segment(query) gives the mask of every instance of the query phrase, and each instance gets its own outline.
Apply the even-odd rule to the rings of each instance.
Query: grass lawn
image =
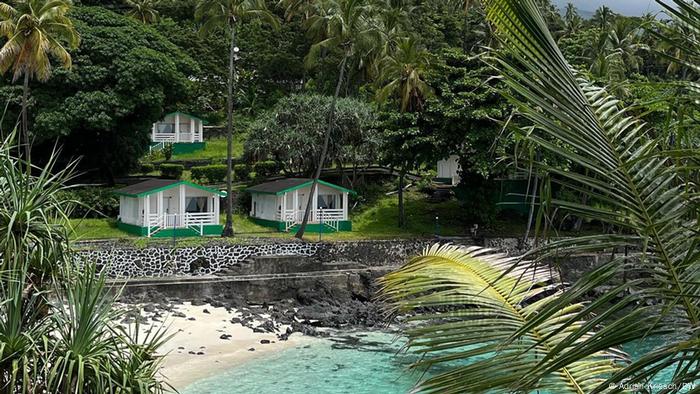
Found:
[[[205,149],[190,153],[173,155],[171,160],[195,160],[200,159],[223,160],[227,158],[227,141],[225,137],[218,137],[212,139],[206,140],[206,144]],[[233,157],[239,157],[243,155],[243,145],[246,138],[245,134],[238,133],[234,134],[233,147]]]
[[[135,237],[117,228],[115,219],[101,218],[99,219],[71,219],[71,223],[72,231],[70,235],[70,238],[77,241],[82,240],[99,239],[116,238],[135,238]]]
[[[444,203],[430,203],[420,193],[406,193],[406,214],[407,228],[399,230],[397,226],[398,218],[397,195],[383,196],[370,206],[350,215],[353,222],[353,231],[328,234],[323,234],[321,239],[332,240],[383,239],[392,238],[427,237],[434,236],[436,229],[435,216],[439,217],[439,235],[453,236],[466,235],[469,224],[461,220],[461,209],[456,201],[452,200]],[[119,230],[113,219],[75,219],[71,221],[74,228],[72,239],[79,240],[109,238],[137,238]],[[247,215],[238,214],[234,215],[234,230],[238,236],[231,241],[236,242],[237,239],[258,237],[288,239],[293,238],[293,233],[281,233],[254,223]],[[318,233],[307,233],[305,239],[312,241],[318,239]],[[198,243],[197,238],[182,240],[187,244]],[[221,215],[221,223],[225,222],[225,215]]]

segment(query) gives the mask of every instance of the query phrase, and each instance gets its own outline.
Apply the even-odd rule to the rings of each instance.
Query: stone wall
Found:
[[[331,265],[335,264],[340,266],[350,264],[367,267],[397,266],[406,262],[409,258],[418,254],[425,248],[435,243],[433,239],[348,241],[340,242],[316,243],[289,242],[280,244],[270,240],[259,240],[251,244],[229,244],[215,241],[203,246],[174,248],[164,243],[141,248],[114,243],[94,244],[77,252],[77,258],[80,263],[89,261],[97,263],[99,268],[105,268],[108,276],[114,278],[138,278],[163,277],[184,275],[195,276],[209,275],[227,271],[254,257],[265,256],[300,256],[316,262]],[[459,244],[473,244],[472,240],[459,240]]]
[[[226,245],[216,244],[207,246],[195,247],[172,248],[164,246],[147,247],[142,249],[130,247],[101,247],[88,250],[79,250],[76,254],[76,259],[81,263],[90,261],[96,263],[99,269],[104,268],[108,277],[117,278],[158,277],[185,275],[198,276],[212,274],[239,264],[250,257],[259,256],[311,256],[317,253],[318,245],[313,243],[267,243],[247,245]]]

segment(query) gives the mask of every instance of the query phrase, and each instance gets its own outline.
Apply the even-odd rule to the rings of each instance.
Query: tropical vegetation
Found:
[[[605,224],[608,231],[595,235],[547,241],[527,254],[532,260],[495,255],[485,250],[435,246],[383,279],[383,295],[393,306],[393,312],[415,312],[416,327],[407,330],[410,349],[424,355],[415,367],[445,366],[438,374],[420,381],[415,389],[427,392],[485,391],[530,392],[538,389],[553,392],[621,392],[631,385],[646,386],[659,373],[668,368],[674,372],[662,392],[682,392],[698,379],[700,356],[698,315],[700,310],[697,185],[692,170],[699,159],[696,141],[666,150],[668,134],[676,135],[683,118],[665,123],[662,130],[644,123],[634,109],[591,80],[591,74],[571,66],[560,50],[540,8],[533,0],[484,0],[488,21],[493,24],[501,46],[486,58],[503,80],[505,94],[523,117],[524,126],[517,130],[521,137],[546,154],[556,156],[570,165],[566,170],[538,158],[530,159],[546,174],[539,196],[538,237],[546,240],[560,215],[573,215]],[[569,286],[557,278],[558,267],[550,262],[578,253],[595,251],[612,253],[611,259]],[[700,10],[680,0],[666,9],[677,25],[696,30],[700,23]],[[665,344],[632,362],[619,348],[629,342],[665,334]],[[611,24],[609,12],[601,9],[595,20],[602,29]],[[677,82],[690,95],[697,95],[695,80]],[[697,54],[697,42],[692,37],[678,47]],[[556,184],[560,195],[551,193]]]

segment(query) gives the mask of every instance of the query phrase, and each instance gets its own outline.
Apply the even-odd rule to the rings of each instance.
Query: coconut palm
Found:
[[[126,0],[126,4],[131,8],[126,14],[140,21],[145,24],[149,24],[157,22],[159,19],[159,12],[156,7],[158,6],[160,0]]]
[[[439,318],[442,311],[460,322],[440,328],[453,330],[454,336],[437,329],[422,337],[421,351],[439,362],[458,359],[462,366],[419,385],[423,391],[458,391],[462,384],[476,392],[490,390],[529,392],[547,387],[550,381],[564,374],[570,385],[559,384],[553,392],[622,392],[621,382],[643,384],[668,367],[674,369],[667,392],[679,392],[683,384],[700,380],[700,241],[697,217],[697,185],[685,178],[688,171],[678,157],[697,157],[697,152],[662,152],[655,133],[623,107],[620,101],[571,68],[557,46],[534,0],[485,0],[488,18],[496,29],[505,50],[494,54],[489,61],[500,74],[508,90],[504,93],[533,126],[525,129],[522,137],[544,150],[576,165],[568,171],[537,163],[561,189],[588,195],[586,202],[543,197],[543,215],[549,207],[606,224],[615,232],[553,241],[530,253],[537,258],[533,263],[518,262],[496,274],[485,271],[477,256],[462,257],[432,256],[408,265],[396,274],[406,280],[394,288],[385,278],[385,287],[398,290],[390,298],[397,308],[419,297],[415,307],[441,304],[441,309],[415,309],[421,319]],[[544,259],[583,251],[624,250],[631,247],[639,248],[638,260],[632,262],[625,254],[589,273],[551,302],[517,300],[537,316],[519,321],[513,329],[507,316],[499,312],[486,314],[496,302],[488,294],[510,274],[520,279],[499,292],[498,304],[507,303],[509,293],[519,294],[521,282],[530,289],[535,274],[521,272],[538,268]],[[664,345],[619,369],[611,369],[599,376],[601,364],[589,359],[632,340],[661,332],[674,333]],[[491,324],[492,346],[487,353],[481,346],[469,352],[438,354],[439,350],[484,343],[489,338],[474,339],[469,333],[485,324]],[[562,323],[557,313],[568,313],[570,305],[577,305],[583,295],[600,286],[607,290],[576,313],[575,321]],[[551,329],[528,344],[526,336],[540,325],[552,323]],[[640,279],[616,285],[613,277],[633,274]],[[479,354],[490,362],[480,362],[478,375],[469,366]],[[521,341],[525,342],[508,359],[499,355]],[[484,276],[484,282],[474,284],[467,276]],[[529,353],[543,345],[543,355]],[[584,361],[578,368],[569,363]],[[549,340],[562,341],[550,347]],[[540,293],[547,300],[547,291]]]
[[[420,392],[533,392],[537,390],[559,393],[589,393],[605,381],[609,375],[617,373],[629,364],[628,357],[621,351],[608,347],[606,343],[590,344],[585,348],[579,344],[589,338],[620,334],[615,327],[598,326],[602,318],[587,315],[585,303],[571,303],[561,290],[563,286],[557,275],[547,267],[530,265],[521,262],[514,271],[511,267],[519,261],[517,257],[507,257],[479,247],[466,248],[448,245],[434,245],[407,263],[401,270],[384,276],[380,281],[380,299],[391,304],[390,314],[410,313],[409,328],[405,332],[408,338],[408,350],[422,356],[410,367],[420,370],[440,367],[440,372],[418,383],[414,390]],[[634,338],[644,335],[644,325],[625,330],[624,334]],[[625,319],[631,321],[642,314],[637,310]],[[558,350],[559,359],[549,358],[553,348]],[[624,288],[611,290],[616,295],[620,295]],[[589,287],[576,290],[586,291]]]
[[[0,51],[0,74],[12,69],[14,82],[23,76],[23,88],[21,118],[22,122],[22,135],[28,155],[30,141],[27,110],[29,95],[29,81],[34,78],[44,82],[50,77],[52,68],[50,60],[53,56],[64,68],[71,68],[71,56],[67,49],[75,49],[79,43],[79,36],[67,14],[72,4],[70,0],[18,0],[12,3],[0,2],[0,33],[6,40]]]
[[[424,48],[420,47],[416,39],[410,36],[398,40],[394,51],[386,55],[380,64],[380,75],[378,79],[379,84],[384,86],[377,90],[376,99],[381,105],[391,97],[395,98],[401,112],[419,112],[423,111],[425,99],[432,94],[432,90],[424,80],[430,58],[429,54]],[[398,202],[399,213],[398,218],[398,224],[400,228],[405,226],[405,211],[403,195],[404,181],[407,168],[400,168],[399,173]]]
[[[608,7],[604,5],[597,9],[594,14],[591,21],[598,27],[603,30],[607,30],[607,29],[615,18],[615,13]]]
[[[233,132],[233,117],[235,73],[236,41],[236,34],[237,28],[242,21],[252,19],[260,20],[276,29],[280,27],[277,17],[268,10],[264,0],[201,0],[196,4],[195,18],[202,23],[200,30],[201,34],[210,34],[215,31],[224,31],[230,38],[229,62],[227,94],[227,173],[226,182],[227,186],[226,209],[226,221],[223,231],[222,236],[230,237],[234,235],[233,220],[232,180]]]
[[[316,5],[314,14],[310,16],[306,22],[306,26],[309,34],[316,41],[310,48],[309,52],[305,58],[305,65],[310,68],[316,65],[324,52],[335,50],[340,51],[341,55],[337,82],[333,98],[329,109],[328,124],[318,161],[302,221],[295,235],[296,238],[302,239],[306,229],[313,203],[313,196],[316,190],[321,172],[325,163],[334,121],[336,103],[345,77],[348,61],[353,58],[358,61],[365,58],[377,48],[381,46],[381,37],[372,18],[371,0],[319,0]]]

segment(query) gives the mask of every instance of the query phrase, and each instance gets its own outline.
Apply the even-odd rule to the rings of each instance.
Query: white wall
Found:
[[[120,220],[124,223],[137,225],[141,225],[140,218],[141,209],[140,204],[140,199],[123,196],[120,196],[120,212],[119,216]]]
[[[456,155],[450,155],[448,159],[439,160],[437,164],[437,178],[457,178],[458,181],[460,168],[459,163],[459,157]]]
[[[251,216],[267,220],[278,220],[277,215],[279,205],[277,196],[276,195],[252,193]]]

